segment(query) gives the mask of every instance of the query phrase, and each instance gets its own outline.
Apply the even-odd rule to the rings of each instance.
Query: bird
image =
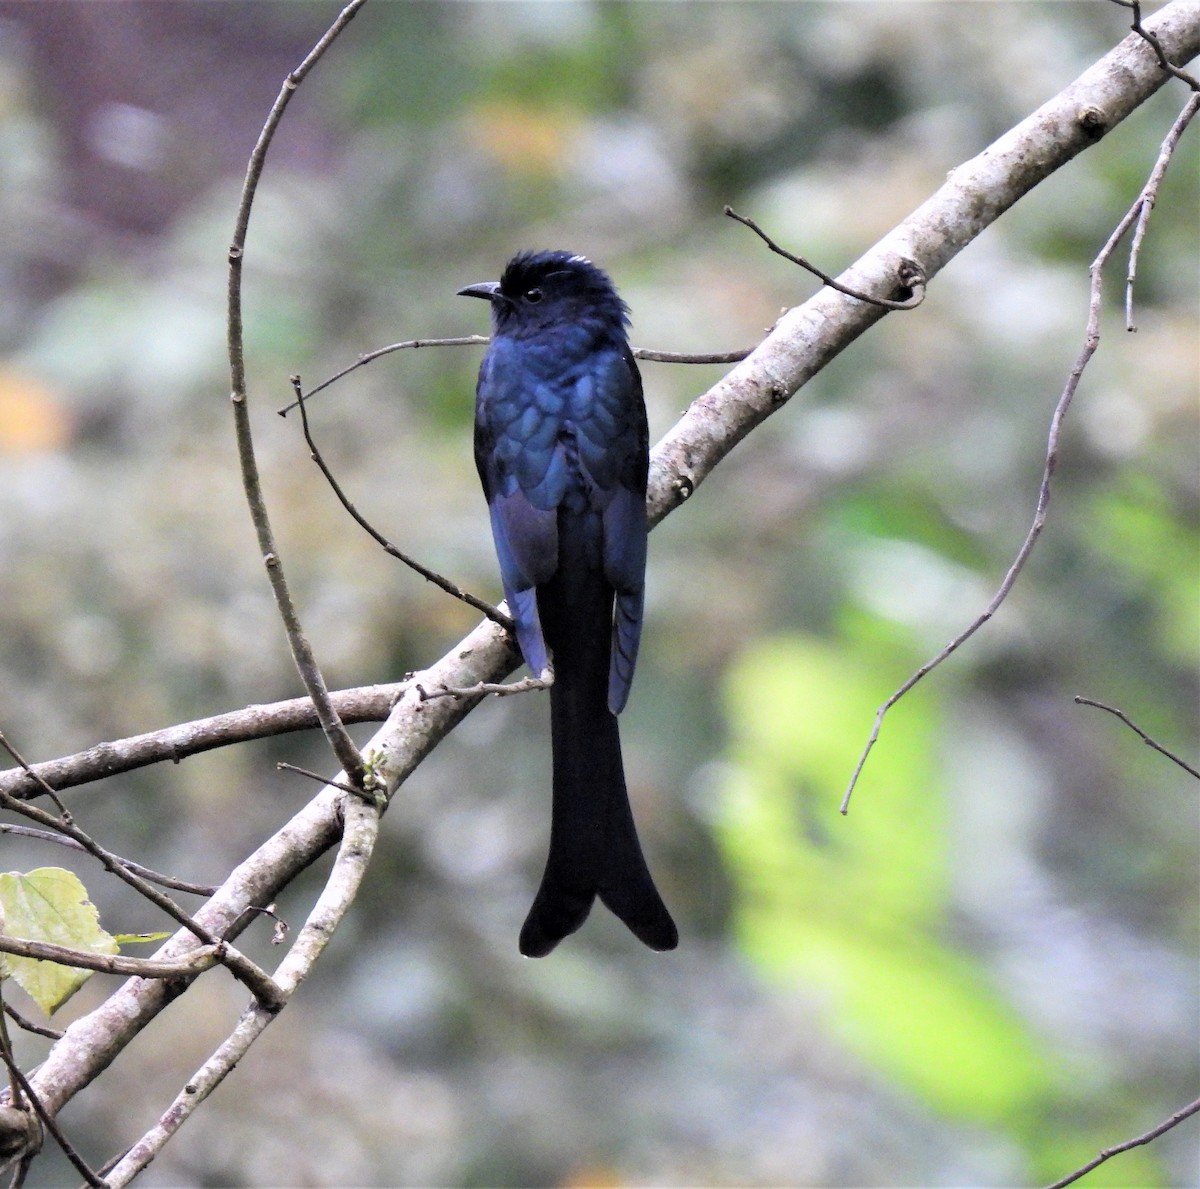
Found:
[[[535,677],[551,682],[552,806],[548,857],[539,888],[520,933],[519,950],[525,957],[544,957],[585,922],[597,896],[646,946],[661,952],[678,946],[678,929],[657,890],[641,848],[626,787],[617,719],[629,695],[642,629],[647,548],[648,426],[640,375],[628,341],[629,310],[607,274],[584,256],[565,251],[522,251],[509,260],[500,280],[468,285],[457,293],[490,302],[491,338],[478,373],[473,452],[487,504],[504,593],[522,657]]]

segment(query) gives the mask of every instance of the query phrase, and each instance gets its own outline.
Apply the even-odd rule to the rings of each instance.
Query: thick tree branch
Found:
[[[40,795],[39,778],[58,792],[160,762],[178,763],[191,755],[240,743],[320,726],[311,698],[301,697],[274,703],[255,705],[203,719],[97,745],[74,755],[30,765],[29,772],[17,767],[0,773],[0,792],[25,801]],[[400,682],[331,692],[330,699],[344,723],[382,722],[408,683]]]
[[[902,259],[915,260],[928,280],[1035,184],[1091,145],[1156,91],[1166,77],[1143,39],[1133,34],[1061,93],[975,159],[958,168],[942,188],[838,279],[862,292],[887,292]],[[649,502],[654,523],[683,502],[726,454],[759,423],[785,403],[802,385],[885,313],[837,293],[823,291],[785,315],[749,357],[696,401],[653,451]],[[264,904],[340,837],[342,793],[326,788],[232,872],[217,894],[197,912],[196,919],[215,932],[235,936],[247,906]],[[53,1112],[96,1077],[171,998],[161,984],[133,980],[68,1029],[30,1080]],[[439,741],[475,706],[477,699],[421,700],[412,682],[363,753],[391,796]],[[460,688],[501,679],[515,668],[518,659],[499,626],[486,621],[416,680],[426,688]],[[1175,0],[1146,22],[1174,63],[1189,61],[1200,49],[1200,0]],[[180,932],[160,949],[157,960],[177,960],[197,948],[196,938]]]

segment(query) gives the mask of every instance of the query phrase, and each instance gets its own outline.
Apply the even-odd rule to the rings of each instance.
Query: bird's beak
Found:
[[[463,296],[469,296],[491,301],[498,293],[500,285],[498,281],[490,281],[473,284],[460,289],[456,295]]]

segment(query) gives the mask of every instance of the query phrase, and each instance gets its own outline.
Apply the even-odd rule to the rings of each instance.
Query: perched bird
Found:
[[[458,293],[490,301],[492,339],[481,365],[476,395],[475,459],[489,508],[502,582],[521,652],[534,676],[550,678],[553,785],[549,855],[539,890],[520,934],[521,954],[542,957],[583,924],[596,896],[650,948],[667,951],[677,946],[678,932],[653,882],[640,847],[626,788],[616,716],[625,704],[632,679],[642,625],[647,539],[648,430],[641,380],[627,340],[628,310],[606,274],[584,257],[561,251],[519,253],[508,264],[500,281],[469,285]]]

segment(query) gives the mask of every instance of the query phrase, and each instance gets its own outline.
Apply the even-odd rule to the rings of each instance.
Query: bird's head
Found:
[[[509,261],[499,282],[486,282],[470,285],[458,291],[458,295],[483,298],[491,303],[493,325],[497,334],[521,335],[552,327],[595,321],[598,330],[614,332],[623,336],[628,323],[628,308],[618,295],[609,276],[585,257],[564,251],[520,252]]]

